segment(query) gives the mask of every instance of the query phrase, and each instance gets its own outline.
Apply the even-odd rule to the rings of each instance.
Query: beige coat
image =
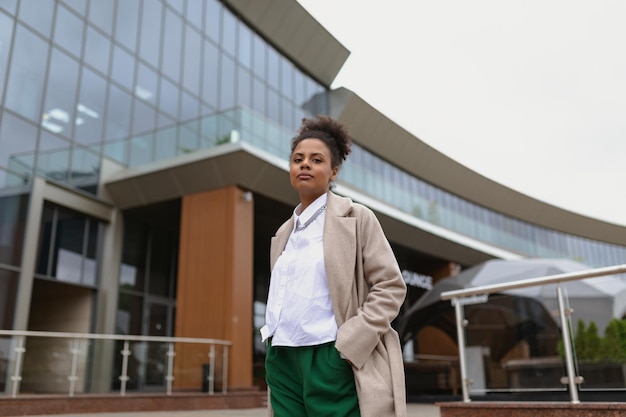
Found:
[[[406,417],[405,383],[401,347],[397,333],[391,328],[390,323],[397,315],[406,295],[406,287],[393,252],[374,213],[369,209],[349,199],[329,192],[324,229],[324,251],[326,270],[333,308],[339,329],[335,347],[352,363],[362,417]],[[293,227],[293,217],[280,227],[271,243],[270,260],[272,268],[285,247]]]

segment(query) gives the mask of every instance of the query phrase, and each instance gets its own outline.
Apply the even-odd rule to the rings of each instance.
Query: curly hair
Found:
[[[346,126],[338,121],[323,115],[319,115],[312,119],[302,118],[302,124],[296,135],[291,141],[291,154],[302,140],[315,138],[320,140],[327,145],[331,153],[331,164],[333,168],[341,166],[351,151],[352,140]]]

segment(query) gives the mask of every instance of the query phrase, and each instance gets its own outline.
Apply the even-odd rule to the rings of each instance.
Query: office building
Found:
[[[369,206],[376,212],[393,246],[410,289],[407,303],[413,302],[437,279],[489,259],[571,258],[595,267],[626,263],[626,229],[545,204],[474,173],[407,132],[350,90],[329,88],[350,53],[296,1],[192,0],[1,0],[0,5],[0,324],[3,329],[64,332],[217,338],[232,341],[228,384],[234,388],[262,385],[263,346],[259,344],[255,318],[262,314],[269,281],[269,239],[299,201],[287,178],[289,142],[303,117],[326,113],[348,124],[356,144],[338,179],[336,191]],[[149,386],[152,382],[144,379],[134,386]],[[0,346],[8,356],[8,341]]]

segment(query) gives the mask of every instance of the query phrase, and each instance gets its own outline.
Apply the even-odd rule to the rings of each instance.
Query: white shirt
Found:
[[[336,340],[337,326],[332,307],[325,269],[323,249],[323,230],[325,218],[325,209],[327,195],[323,194],[298,216],[299,205],[294,211],[294,227],[284,250],[276,262],[271,274],[270,285],[265,317],[266,325],[260,330],[263,342],[272,336],[272,346],[312,346]],[[315,217],[305,229],[298,231],[298,226]]]

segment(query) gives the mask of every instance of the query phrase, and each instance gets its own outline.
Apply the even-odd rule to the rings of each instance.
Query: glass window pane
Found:
[[[157,69],[159,66],[159,51],[161,28],[161,24],[156,24],[153,22],[161,22],[162,10],[162,6],[160,2],[147,1],[143,3],[140,36],[140,48],[139,50],[140,56]]]
[[[139,16],[139,0],[125,0],[117,2],[117,13],[116,20],[115,37],[118,41],[131,50],[135,50],[137,41],[137,32]]]
[[[202,40],[199,34],[194,30],[187,27],[185,39],[184,71],[183,84],[185,88],[197,95],[200,95],[200,81]]]
[[[139,291],[143,290],[145,278],[148,242],[148,229],[145,225],[130,218],[126,217],[124,227],[124,236],[122,254],[122,263],[120,271],[120,288],[125,289],[133,289]]]
[[[133,125],[133,135],[136,135],[151,131],[155,128],[156,122],[156,113],[154,109],[150,106],[138,100],[134,100]]]
[[[253,34],[251,30],[244,24],[239,25],[237,58],[239,63],[245,67],[245,68],[250,69],[252,64],[252,46]]]
[[[251,77],[249,72],[245,69],[241,67],[238,67],[237,97],[237,106],[243,106],[248,108],[252,108],[252,94]]]
[[[24,231],[29,200],[27,194],[19,194],[15,195],[6,195],[0,197],[0,264],[4,264],[17,266],[21,265],[22,245],[24,238]],[[1,307],[0,308],[0,314],[2,314]],[[0,306],[3,304],[0,300]],[[2,283],[0,280],[0,287]]]
[[[222,42],[221,40],[222,47],[226,52],[232,56],[236,56],[236,49],[237,41],[236,37],[237,25],[237,20],[233,15],[228,9],[224,9],[222,17]]]
[[[254,50],[253,53],[253,69],[255,74],[261,79],[266,80],[266,72],[267,50],[268,48],[266,43],[259,37],[255,35],[253,45]]]
[[[105,139],[107,141],[117,140],[128,137],[130,133],[131,96],[114,85],[110,85],[109,94],[109,98],[106,124]]]
[[[187,7],[185,15],[188,21],[198,29],[202,30],[203,12],[203,6],[204,2],[196,1],[187,1]]]
[[[102,30],[109,35],[112,35],[112,26],[115,2],[111,1],[91,1],[89,7],[89,20]]]
[[[101,228],[101,223],[94,219],[88,219],[88,232],[86,250],[84,261],[82,281],[85,285],[95,286],[97,283],[98,259],[98,255],[97,251],[100,239],[99,235]]]
[[[181,61],[182,39],[182,23],[179,17],[173,14],[171,11],[167,10],[165,14],[165,23],[163,44],[162,71],[176,82],[180,82],[180,69]]]
[[[79,146],[74,146],[72,149],[71,161],[70,178],[69,177],[70,184],[85,191],[95,194],[97,191],[97,182],[99,174],[99,169],[101,160],[99,154],[88,148],[84,148]]]
[[[265,114],[266,106],[266,88],[264,83],[258,79],[259,78],[254,77],[253,82],[253,109],[262,114]]]
[[[65,184],[68,180],[68,174],[70,163],[70,143],[62,138],[58,137],[47,131],[43,130],[40,134],[40,139],[38,148],[37,167],[38,174]]]
[[[7,87],[6,106],[20,114],[38,123],[40,119],[40,105],[42,100],[45,75],[47,65],[48,45],[38,37],[18,24],[16,33],[10,72]]]
[[[170,234],[163,230],[153,227],[153,237],[151,241],[150,266],[149,293],[166,297],[170,295],[171,282],[176,249],[176,241]]]
[[[272,120],[276,121],[276,122],[280,121],[281,114],[280,109],[280,100],[277,92],[272,89],[268,89],[268,109],[267,116]]]
[[[51,33],[52,25],[52,18],[54,15],[54,0],[38,0],[36,7],[20,7],[18,17],[25,23],[49,39]]]
[[[268,77],[270,86],[276,89],[280,89],[280,57],[278,53],[272,48],[268,48]]]
[[[117,334],[128,334],[137,335],[142,334],[142,326],[141,326],[143,319],[143,297],[130,295],[120,291],[118,305],[116,331]]]
[[[217,96],[218,89],[216,88],[218,84],[219,52],[215,46],[209,42],[205,42],[203,77],[203,92],[202,96],[203,100],[213,107],[218,107],[218,102]]]
[[[158,84],[158,77],[155,71],[140,62],[138,68],[137,80],[134,91],[136,98],[156,105],[156,99]]]
[[[68,210],[57,208],[58,217],[56,222],[52,264],[51,275],[64,282],[81,283],[82,258],[85,233],[86,219]]]
[[[83,38],[84,22],[72,13],[67,10],[64,6],[58,5],[57,10],[57,14],[53,38],[55,43],[68,51],[76,57],[81,57],[82,44]]]
[[[180,90],[173,84],[169,81],[162,77],[161,82],[159,105],[160,109],[166,112],[175,118],[178,118],[178,112],[179,96]]]
[[[84,56],[85,62],[106,75],[108,72],[110,59],[111,41],[97,31],[89,27],[87,27],[86,44]]]
[[[14,171],[25,175],[29,177],[33,175],[34,165],[34,156],[37,140],[37,129],[32,125],[20,119],[5,111],[0,122],[0,165],[7,166]]]
[[[183,92],[182,97],[182,102],[180,118],[181,121],[186,122],[190,120],[197,119],[200,115],[200,104],[198,100],[187,93]]]
[[[206,0],[206,6],[205,33],[212,39],[219,44],[221,13],[222,7],[217,0]]]
[[[79,70],[78,63],[68,55],[55,48],[53,48],[47,85],[47,89],[44,104],[44,113],[42,117],[42,126],[56,134],[60,134],[71,139],[74,129],[74,125],[80,121],[75,117],[77,80]]]
[[[17,298],[17,292],[19,275],[18,272],[5,270],[0,268],[0,328],[5,329],[12,329],[15,309],[15,305]]]
[[[103,120],[105,101],[106,81],[94,72],[84,67],[83,66],[80,87],[79,101],[76,108],[77,112],[75,134],[76,141],[86,144],[98,143],[102,139]]]
[[[85,16],[86,10],[87,0],[63,0],[63,1],[66,5],[74,10],[80,14],[80,15]],[[129,0],[124,0],[127,1]]]
[[[111,78],[131,91],[133,90],[135,69],[135,58],[130,54],[121,48],[114,45],[113,54],[113,58],[111,74]]]
[[[220,95],[220,109],[228,109],[234,107],[235,103],[235,74],[236,69],[234,60],[226,55],[222,56],[221,66],[222,72],[221,72]]]
[[[17,3],[18,0],[0,0],[0,9],[7,11],[10,15],[15,15]]]
[[[35,272],[40,275],[49,276],[49,269],[50,251],[52,246],[54,219],[54,209],[49,205],[44,205],[42,212],[38,246],[38,252]]]
[[[4,80],[6,75],[8,56],[12,39],[14,21],[4,14],[0,12],[0,80]],[[3,95],[5,86],[5,82],[0,82],[0,105],[2,105]]]

